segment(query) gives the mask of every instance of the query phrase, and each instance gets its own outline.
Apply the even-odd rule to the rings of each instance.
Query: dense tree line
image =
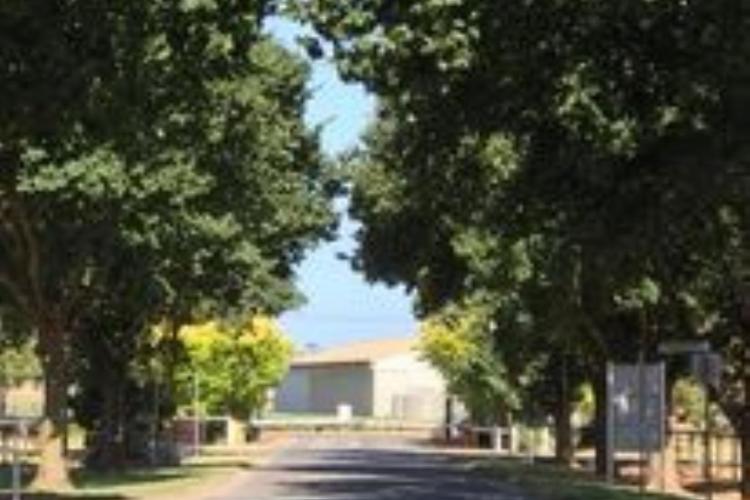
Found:
[[[63,486],[69,481],[62,455],[71,385],[85,392],[75,396],[81,402],[101,394],[100,408],[122,411],[120,403],[137,401],[132,392],[146,388],[134,375],[131,360],[144,353],[142,334],[159,321],[167,324],[175,339],[181,326],[196,319],[278,313],[299,300],[292,284],[293,268],[308,247],[329,234],[335,219],[328,203],[336,187],[319,150],[317,134],[304,127],[302,116],[306,95],[307,66],[262,34],[262,21],[274,8],[266,1],[23,1],[4,2],[0,8],[0,251],[0,300],[4,329],[34,334],[46,381],[45,418],[40,431],[42,448],[36,486],[48,488]],[[124,416],[91,418],[91,405],[77,405],[97,431],[107,431]]]
[[[749,231],[748,103],[750,84],[749,12],[744,2],[733,0],[710,2],[645,1],[630,2],[431,0],[407,3],[381,0],[343,4],[334,0],[312,0],[297,7],[297,15],[313,24],[345,77],[362,83],[379,97],[378,115],[361,152],[355,156],[352,215],[363,223],[354,263],[369,279],[405,284],[417,292],[419,311],[426,315],[443,314],[446,308],[479,303],[491,310],[497,356],[506,360],[518,355],[541,363],[548,372],[576,362],[596,388],[599,423],[603,423],[604,363],[655,357],[658,343],[666,339],[707,339],[725,361],[721,390],[713,395],[743,440],[743,498],[750,498],[750,416]],[[560,390],[558,421],[569,420],[568,401]],[[324,53],[325,45],[313,37],[305,40],[312,54]]]

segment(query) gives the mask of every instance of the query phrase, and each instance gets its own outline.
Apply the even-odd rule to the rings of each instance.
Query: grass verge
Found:
[[[562,466],[542,463],[530,464],[511,459],[497,459],[489,461],[483,461],[472,466],[484,476],[510,484],[518,485],[520,489],[537,498],[548,500],[683,500],[687,497],[650,493],[641,494],[629,487],[609,485],[587,473],[570,469]]]
[[[251,467],[250,457],[232,456],[210,456],[189,460],[181,466],[149,468],[131,468],[104,472],[81,469],[71,471],[75,488],[72,492],[50,493],[40,493],[24,491],[23,498],[36,500],[47,499],[61,499],[117,500],[151,498],[177,498],[191,493],[194,489],[201,488],[215,484],[239,470]],[[9,467],[0,467],[0,498],[10,498],[11,471]],[[24,483],[28,484],[33,474],[31,466],[24,469]]]
[[[171,498],[177,498],[180,494],[206,482],[222,477],[236,470],[227,466],[218,466],[185,465],[178,467],[170,467],[150,469],[135,469],[105,473],[83,472],[76,477],[77,494],[88,497],[106,496],[104,497],[118,496],[122,498],[137,498],[155,496],[167,496]]]

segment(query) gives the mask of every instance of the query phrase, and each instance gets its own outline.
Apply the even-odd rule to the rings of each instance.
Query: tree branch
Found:
[[[12,280],[9,275],[0,271],[0,283],[10,294],[13,299],[23,311],[36,321],[40,318],[37,313],[31,306],[21,287],[19,287],[17,283]]]

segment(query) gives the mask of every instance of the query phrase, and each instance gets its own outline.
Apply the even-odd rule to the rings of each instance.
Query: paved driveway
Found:
[[[293,500],[528,500],[510,487],[503,487],[480,480],[464,469],[456,459],[441,455],[406,438],[389,437],[324,435],[295,437],[275,453],[265,466],[238,476],[204,499]]]

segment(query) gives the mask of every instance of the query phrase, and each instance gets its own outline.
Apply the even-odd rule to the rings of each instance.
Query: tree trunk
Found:
[[[170,450],[178,450],[178,442],[177,435],[174,431],[175,427],[176,399],[177,387],[176,374],[178,358],[178,351],[179,331],[181,327],[186,322],[181,320],[177,314],[173,314],[171,319],[168,319],[167,326],[169,335],[168,338],[167,350],[165,363],[166,363],[165,383],[166,395],[169,399],[171,409],[170,414],[165,416],[169,419],[171,431],[167,435]]]
[[[574,448],[571,418],[571,407],[567,365],[566,361],[567,357],[563,354],[563,361],[561,365],[561,377],[559,386],[557,411],[555,417],[555,450],[556,460],[561,463],[569,465],[573,463],[574,459]]]
[[[594,422],[595,458],[595,470],[597,475],[606,476],[607,472],[608,459],[607,452],[607,391],[606,368],[602,366],[595,371],[593,384],[594,388],[595,415]]]
[[[750,375],[746,375],[744,382],[744,401],[742,413],[742,420],[740,428],[741,458],[741,496],[742,500],[750,500]]]
[[[571,421],[571,414],[568,406],[567,409],[561,406],[556,417],[555,423],[556,427],[555,432],[555,456],[557,461],[562,464],[571,465],[574,463],[574,450],[573,435]]]
[[[60,329],[51,329],[46,331],[40,331],[40,344],[45,380],[45,400],[43,420],[39,429],[38,442],[40,453],[38,469],[32,485],[34,489],[46,491],[64,491],[72,489],[72,484],[65,455],[64,438],[67,422],[67,362],[65,336]]]
[[[102,414],[94,430],[93,439],[88,448],[86,466],[99,470],[114,470],[124,467],[126,463],[125,445],[122,438],[123,416],[118,413],[117,402],[119,396],[113,383],[110,389],[103,396]]]

